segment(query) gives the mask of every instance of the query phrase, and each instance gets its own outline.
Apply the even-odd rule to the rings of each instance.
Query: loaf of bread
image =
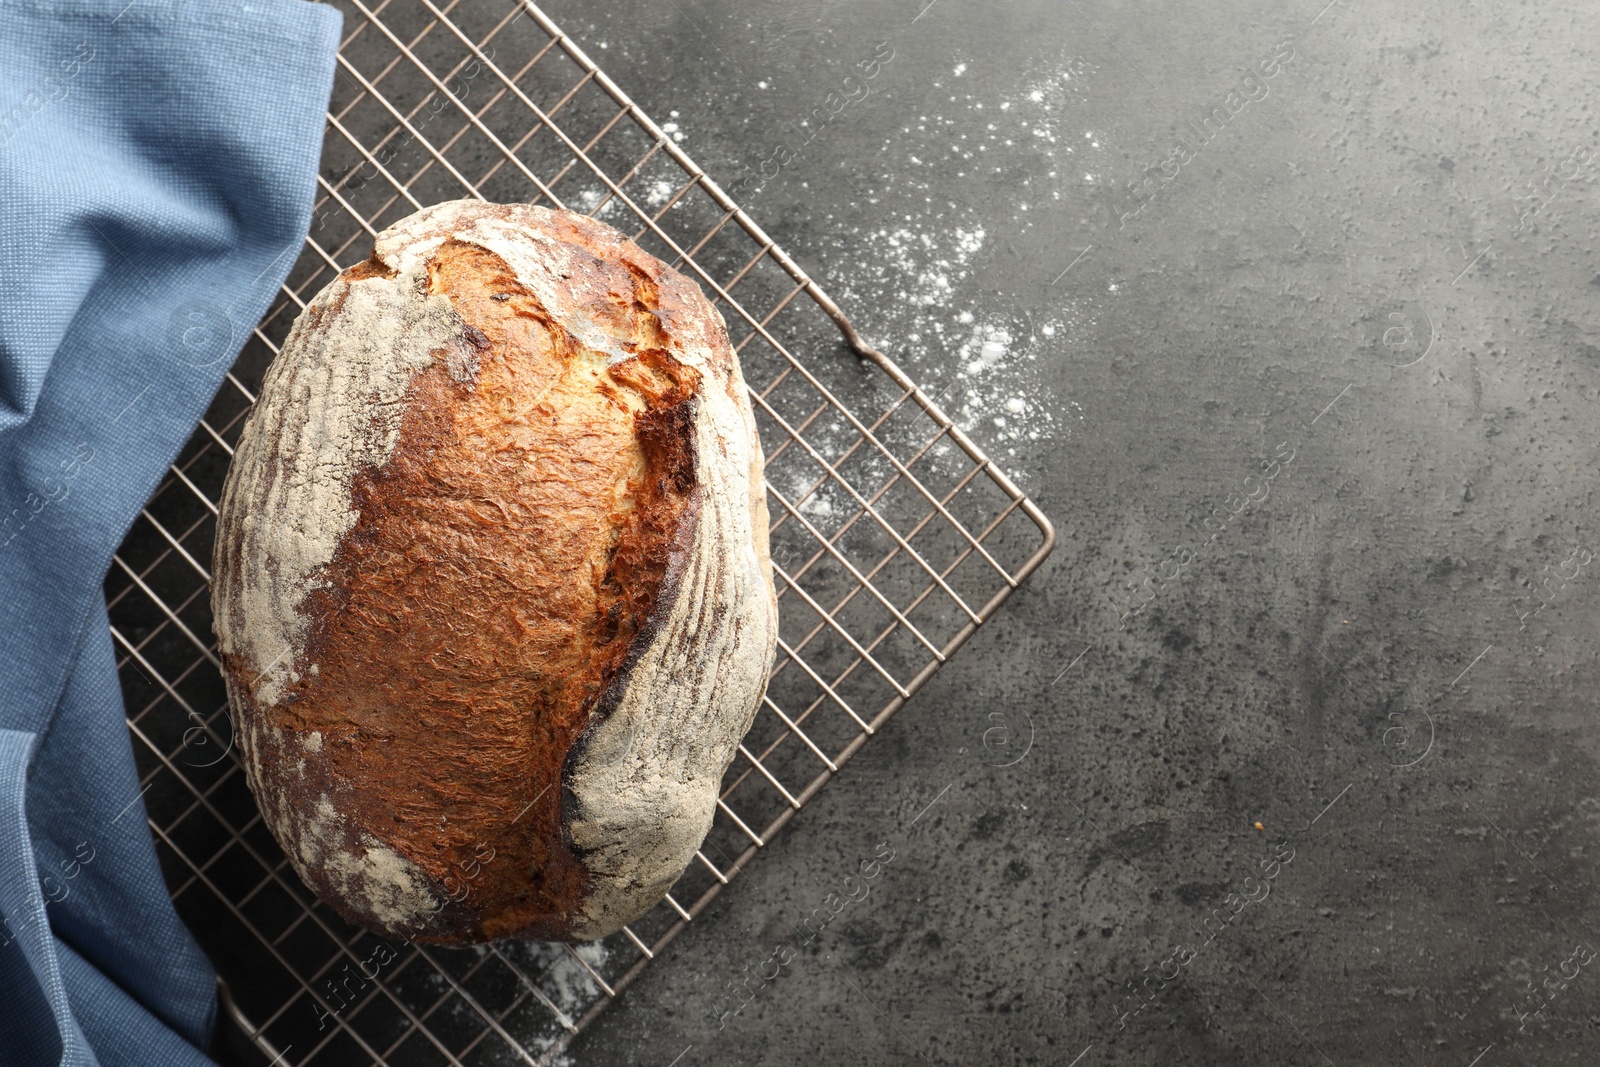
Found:
[[[580,215],[528,206],[457,201],[426,208],[379,234],[372,258],[343,272],[305,307],[266,377],[227,474],[215,543],[213,613],[239,748],[261,814],[300,877],[343,918],[388,936],[447,944],[510,937],[581,941],[610,933],[654,906],[683,872],[711,826],[722,777],[760,702],[778,633],[759,440],[744,381],[721,317],[695,284],[605,225]]]

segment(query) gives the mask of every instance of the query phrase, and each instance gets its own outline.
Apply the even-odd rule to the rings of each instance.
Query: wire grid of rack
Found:
[[[1055,537],[1047,519],[889,359],[867,345],[834,304],[766,234],[537,7],[451,0],[339,0],[346,16],[311,234],[276,303],[254,332],[207,414],[119,550],[105,587],[150,824],[175,904],[220,968],[224,1007],[272,1063],[546,1063],[629,985],[1045,558]],[[237,760],[211,631],[208,564],[221,480],[256,387],[300,307],[338,271],[368,257],[375,233],[427,203],[469,196],[563,206],[603,219],[697,281],[716,302],[742,360],[763,438],[781,621],[779,652],[760,711],[726,778],[713,831],[686,874],[656,909],[617,935],[586,946],[508,943],[461,949],[390,943],[343,923],[299,883],[259,817]]]

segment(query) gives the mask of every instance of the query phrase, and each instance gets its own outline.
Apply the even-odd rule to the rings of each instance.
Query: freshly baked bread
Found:
[[[371,259],[343,272],[305,307],[268,374],[241,437],[223,492],[214,556],[214,622],[246,775],[268,825],[302,879],[346,919],[390,936],[440,943],[515,937],[578,940],[606,935],[650,909],[679,877],[710,828],[722,776],[759,704],[777,640],[761,450],[742,375],[720,316],[695,285],[607,226],[579,214],[460,200],[424,209],[378,235]]]

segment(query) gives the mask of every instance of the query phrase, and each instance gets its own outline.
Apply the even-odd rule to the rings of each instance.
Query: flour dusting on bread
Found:
[[[248,781],[295,871],[345,918],[391,936],[450,943],[514,936],[574,940],[603,936],[649,910],[682,874],[711,825],[722,778],[758,707],[778,634],[759,441],[743,378],[720,316],[696,285],[592,218],[529,206],[456,201],[421,210],[378,235],[371,259],[339,275],[305,307],[267,376],[228,473],[214,554],[213,616]]]

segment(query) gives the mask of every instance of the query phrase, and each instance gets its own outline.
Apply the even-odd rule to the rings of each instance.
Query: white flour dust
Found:
[[[1071,434],[1082,418],[1081,408],[1060,393],[1074,355],[1091,342],[1096,299],[1049,285],[1090,240],[1062,227],[1064,205],[1099,196],[1109,164],[1102,132],[1070,121],[1093,86],[1096,67],[1080,57],[1066,60],[1054,72],[1008,83],[994,73],[958,62],[933,83],[928,112],[908,117],[895,135],[885,139],[876,183],[852,182],[857,217],[868,224],[846,229],[830,242],[838,254],[828,258],[823,284],[874,344],[898,361],[975,441],[1025,482],[1028,459]],[[1035,289],[1010,257],[1041,263]],[[1019,149],[1037,160],[1019,173],[1015,163]],[[1019,290],[1016,295],[993,290],[999,276]]]
[[[498,943],[496,950],[505,962],[497,964],[492,960],[487,966],[513,967],[570,1021],[576,1021],[602,994],[584,965],[603,975],[610,955],[603,941],[589,942],[572,946],[578,960],[562,946],[554,943],[513,941]],[[565,1030],[549,1009],[536,998],[504,1022],[512,1036],[549,1067],[575,1067],[575,1060],[563,1053],[544,1060]],[[464,1026],[481,1025],[481,1016],[460,996],[449,999],[447,1010]],[[525,1060],[497,1041],[488,1063],[525,1064]],[[427,977],[430,987],[441,996],[451,987],[437,971],[430,971]],[[464,950],[482,958],[492,950],[480,944]]]
[[[1088,315],[1064,303],[1060,311],[1043,320],[1011,312],[1010,301],[984,293],[978,259],[993,240],[984,226],[947,218],[938,225],[918,230],[908,225],[866,233],[866,252],[827,284],[877,346],[906,367],[928,393],[981,446],[997,458],[1016,459],[1029,450],[1027,444],[1065,439],[1078,419],[1071,404],[1050,396],[1043,372],[1051,360],[1069,358],[1072,344],[1087,333]],[[806,503],[821,511],[830,504],[820,493]],[[952,446],[940,445],[934,455],[950,453]]]

